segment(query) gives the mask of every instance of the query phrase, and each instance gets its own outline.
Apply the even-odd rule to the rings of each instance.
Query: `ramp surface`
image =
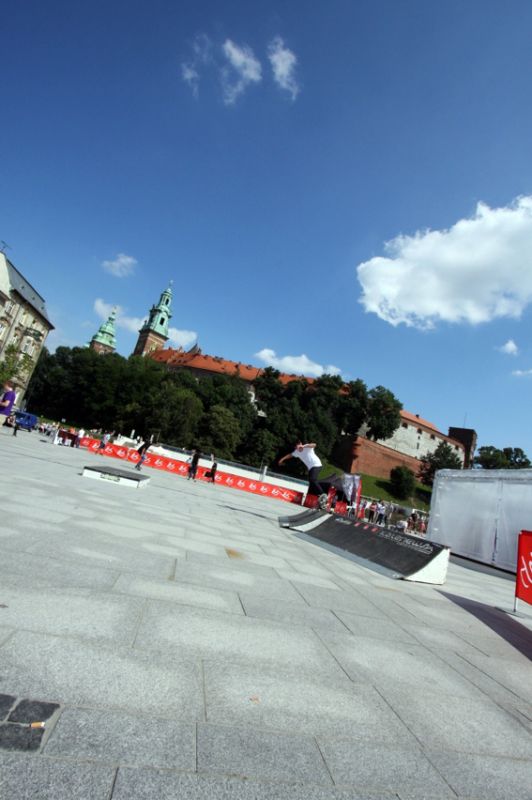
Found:
[[[104,480],[109,481],[137,489],[145,488],[151,479],[134,471],[100,465],[84,466],[82,476],[100,480]]]
[[[290,528],[300,530],[304,530],[306,525],[315,522],[329,516],[328,513],[320,509],[310,509],[298,514],[293,515],[279,516],[278,521],[281,528]]]
[[[378,567],[392,578],[440,584],[445,582],[450,551],[447,547],[425,539],[390,529],[333,515],[323,514],[321,519],[301,519],[304,515],[295,515],[289,527],[305,534],[309,541],[314,541],[325,545],[342,555],[365,561],[367,566]]]

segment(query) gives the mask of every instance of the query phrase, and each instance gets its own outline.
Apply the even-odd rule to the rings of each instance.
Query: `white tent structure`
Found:
[[[532,530],[532,469],[515,470],[442,470],[436,473],[433,489],[427,538],[451,548],[452,553],[464,556],[486,564],[515,572],[517,561],[517,540],[521,529]]]

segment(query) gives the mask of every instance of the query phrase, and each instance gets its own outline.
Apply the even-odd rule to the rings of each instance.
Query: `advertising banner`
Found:
[[[303,497],[302,493],[291,489],[236,475],[218,470],[215,477],[215,483],[221,485],[295,504],[301,504]],[[104,449],[100,449],[100,440],[85,437],[80,440],[80,445],[87,448],[93,452],[123,460],[135,464],[140,460],[140,456],[136,450],[113,444],[107,444]],[[151,453],[148,453],[142,467],[149,467],[187,477],[189,465],[183,461]],[[210,468],[199,466],[195,478],[200,480],[205,479],[205,474]]]
[[[515,597],[527,603],[532,605],[532,531],[522,530],[519,535],[518,542],[517,571],[516,578]]]

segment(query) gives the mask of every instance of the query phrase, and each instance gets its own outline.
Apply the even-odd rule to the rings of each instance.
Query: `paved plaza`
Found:
[[[532,608],[523,606],[524,617],[516,619],[496,609],[513,607],[513,577],[461,561],[451,562],[447,583],[440,587],[394,581],[278,528],[277,516],[299,510],[287,504],[151,470],[148,488],[139,490],[81,477],[82,467],[99,459],[109,467],[120,463],[82,450],[54,446],[40,435],[0,429],[0,800],[302,800],[445,800],[452,798],[500,800],[532,798]]]

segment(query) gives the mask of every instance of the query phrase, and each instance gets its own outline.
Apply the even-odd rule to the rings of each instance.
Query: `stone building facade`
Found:
[[[35,366],[48,335],[54,327],[48,316],[45,301],[24,275],[7,259],[4,253],[0,253],[0,360],[3,360],[9,347],[14,346],[20,355],[25,354],[32,360],[32,367],[26,372],[14,378],[15,388],[17,392],[17,405],[20,405]]]

